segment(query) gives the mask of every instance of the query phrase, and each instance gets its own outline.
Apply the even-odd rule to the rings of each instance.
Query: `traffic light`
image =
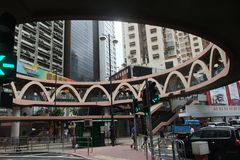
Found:
[[[145,89],[141,91],[141,95],[142,101],[144,107],[147,106],[147,96],[146,89]]]
[[[5,83],[13,81],[16,77],[16,59],[17,59],[15,55],[8,54],[2,53],[0,51],[0,82]]]
[[[145,88],[143,91],[142,89],[141,95],[143,107],[143,111],[145,115],[148,115],[149,109],[148,111],[147,98],[147,93]]]
[[[12,15],[5,13],[1,15],[0,16],[0,84],[12,82],[16,77],[16,65],[17,59],[13,52],[14,42],[14,38],[16,21],[14,17]]]
[[[1,95],[1,106],[5,108],[12,108],[13,104],[13,94],[11,93],[2,92]]]
[[[150,95],[149,93],[150,97],[150,104],[152,105],[157,104],[160,100],[160,96],[157,92],[156,83],[154,82],[149,82],[149,91]]]
[[[0,99],[0,107],[3,108],[12,108],[13,100],[13,94],[12,93],[4,92],[1,88]]]
[[[137,99],[134,98],[133,101],[133,112],[136,113],[141,112],[141,108],[139,104]]]

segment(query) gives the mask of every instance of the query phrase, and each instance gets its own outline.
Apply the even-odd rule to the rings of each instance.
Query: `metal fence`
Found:
[[[25,152],[43,152],[58,151],[62,151],[66,149],[72,149],[76,152],[77,149],[82,148],[86,148],[87,150],[88,156],[90,151],[92,152],[93,150],[93,145],[92,138],[90,137],[77,137],[59,138],[41,137],[0,137],[0,153]]]
[[[153,138],[153,140],[154,156],[155,160],[191,160],[186,157],[186,153],[184,141],[177,139],[175,139],[175,136],[171,135],[167,136],[169,137],[163,138],[159,138],[157,137]],[[138,135],[137,140],[137,150],[145,152],[146,160],[151,159],[151,155],[150,151],[151,149],[149,137],[144,135]]]

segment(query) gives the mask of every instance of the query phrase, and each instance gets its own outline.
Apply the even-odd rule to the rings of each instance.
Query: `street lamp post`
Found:
[[[112,89],[112,81],[111,76],[112,78],[111,69],[112,71],[111,60],[111,42],[114,44],[116,44],[118,41],[114,39],[111,41],[111,36],[109,33],[108,35],[102,34],[104,35],[100,37],[101,42],[102,41],[106,40],[106,36],[108,40],[108,46],[109,62],[109,78],[110,86],[109,84],[110,98],[110,106],[111,122],[110,131],[111,137],[110,135],[111,141],[111,145],[114,146],[115,144],[115,138],[116,140],[115,131],[115,126],[114,121],[113,110]]]

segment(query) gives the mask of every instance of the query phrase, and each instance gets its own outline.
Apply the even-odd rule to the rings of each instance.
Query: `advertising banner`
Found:
[[[228,105],[228,101],[226,91],[226,87],[224,86],[219,88],[218,88],[210,91],[211,103],[213,105]]]
[[[40,68],[38,64],[35,64],[31,66],[31,65],[23,63],[24,62],[17,61],[17,73],[23,74],[29,76],[44,80],[55,80],[55,73],[50,72]],[[57,78],[60,81],[75,81],[68,78],[61,76],[58,75]]]
[[[229,98],[230,100],[230,105],[240,105],[240,100],[239,93],[237,85],[237,82],[233,83],[229,85],[228,84],[230,96]]]
[[[220,106],[206,105],[187,105],[186,108],[186,113],[190,116],[195,117],[193,118],[198,118],[203,117],[201,118],[208,117],[218,117],[231,116],[231,117],[235,116],[239,116],[240,114],[240,106],[232,106],[224,105]]]

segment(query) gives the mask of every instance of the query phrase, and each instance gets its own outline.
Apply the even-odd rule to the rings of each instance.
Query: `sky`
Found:
[[[116,45],[116,59],[117,67],[121,67],[121,66],[123,62],[123,47],[122,40],[123,42],[122,37],[122,25],[121,27],[122,23],[120,22],[116,21],[114,22],[115,28],[115,36],[117,41],[118,39],[118,43]]]

